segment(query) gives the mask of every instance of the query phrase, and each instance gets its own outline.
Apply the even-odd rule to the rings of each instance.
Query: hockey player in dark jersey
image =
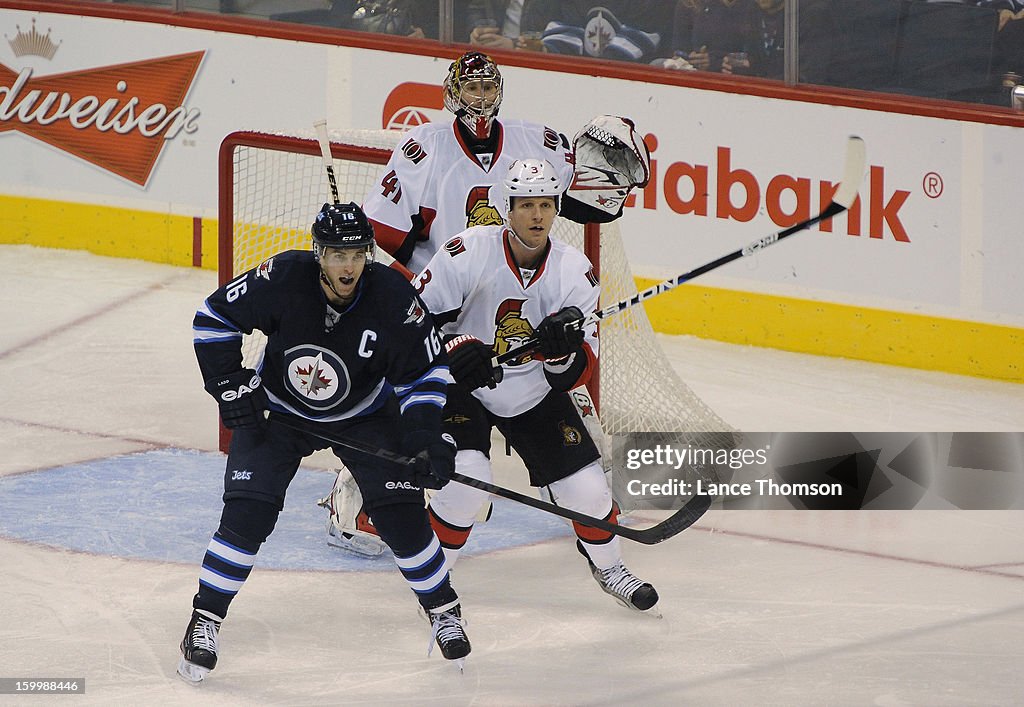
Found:
[[[230,604],[252,570],[259,548],[273,530],[287,489],[303,457],[332,445],[314,434],[295,429],[305,427],[418,459],[406,467],[336,445],[333,450],[355,476],[371,518],[432,624],[433,635],[445,658],[461,661],[470,651],[457,594],[451,585],[442,549],[429,523],[423,502],[423,488],[441,488],[454,468],[455,443],[441,434],[441,414],[450,377],[445,353],[431,317],[404,276],[373,261],[373,228],[356,204],[324,205],[312,227],[313,251],[287,251],[269,259],[210,294],[194,316],[194,346],[207,391],[218,401],[222,420],[233,432],[226,466],[222,518],[203,559],[193,613],[182,642],[178,673],[189,682],[201,682],[218,661],[218,631]],[[268,336],[259,370],[243,368],[241,336],[256,329]]]

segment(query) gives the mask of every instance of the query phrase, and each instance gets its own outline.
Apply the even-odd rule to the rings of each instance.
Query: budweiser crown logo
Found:
[[[16,57],[35,55],[51,60],[59,47],[59,43],[54,43],[50,36],[50,30],[44,35],[38,32],[35,25],[35,20],[33,17],[31,31],[22,33],[20,26],[16,25],[18,31],[13,39],[7,40]]]

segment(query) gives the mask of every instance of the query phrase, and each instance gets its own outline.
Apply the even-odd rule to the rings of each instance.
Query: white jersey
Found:
[[[493,123],[498,135],[494,153],[474,154],[465,143],[454,123],[428,123],[412,128],[394,150],[379,182],[366,199],[362,209],[373,223],[378,245],[395,257],[414,273],[420,271],[444,241],[472,226],[503,224],[504,197],[500,186],[511,163],[517,159],[545,159],[554,166],[562,183],[568,187],[573,179],[573,154],[566,137],[543,125],[516,120]],[[419,227],[414,241],[406,242],[413,227]]]
[[[595,311],[598,305],[599,287],[590,262],[579,250],[553,238],[545,258],[536,270],[523,270],[516,266],[507,241],[507,229],[503,226],[472,227],[445,243],[413,282],[427,307],[440,322],[457,312],[456,318],[441,329],[448,334],[469,334],[491,345],[497,356],[531,338],[535,328],[547,316],[569,306],[577,306],[585,315]],[[569,368],[573,358],[557,363],[545,363],[531,353],[503,364],[503,379],[494,389],[480,388],[472,393],[493,413],[502,417],[511,417],[533,408],[552,390],[544,371],[559,373]],[[585,328],[583,352],[574,354],[587,356],[592,367],[596,362],[599,348],[596,323]]]

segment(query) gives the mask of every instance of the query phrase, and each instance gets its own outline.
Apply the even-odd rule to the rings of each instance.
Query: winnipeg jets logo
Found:
[[[273,265],[273,258],[269,258],[261,263],[257,268],[256,275],[257,278],[263,278],[269,281]]]
[[[615,29],[609,20],[603,13],[608,11],[600,8],[594,17],[590,17],[585,28],[584,47],[586,54],[593,56],[600,56],[616,37]]]
[[[323,372],[323,364],[322,355],[318,355],[310,364],[304,367],[298,364],[295,368],[295,373],[296,377],[300,382],[300,388],[308,397],[319,397],[321,392],[329,390],[334,381],[329,377],[325,376]]]
[[[293,396],[310,408],[322,411],[335,407],[347,397],[351,387],[349,374],[345,363],[335,354],[329,350],[313,345],[301,345],[286,351],[284,355],[286,368],[285,382],[286,386]]]
[[[415,299],[413,299],[407,311],[405,321],[402,323],[409,324],[418,325],[423,322],[426,312],[422,305]]]

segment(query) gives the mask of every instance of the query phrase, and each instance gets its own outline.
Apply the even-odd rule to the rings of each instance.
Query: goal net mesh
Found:
[[[225,139],[221,168],[221,283],[226,282],[284,249],[310,249],[309,225],[329,195],[328,183],[316,139],[311,132],[307,135],[276,135],[239,132]],[[600,440],[607,470],[613,463],[613,440],[629,439],[637,433],[661,433],[667,442],[706,449],[719,449],[731,445],[733,430],[682,381],[663,352],[642,306],[634,306],[600,323]],[[332,153],[340,200],[361,203],[378,182],[390,152],[404,133],[397,131],[346,131],[331,132]],[[585,247],[583,226],[558,217],[551,235],[584,251],[600,268],[602,308],[638,292],[616,221],[601,227],[599,250]],[[242,349],[247,367],[255,365],[263,351],[262,334],[247,337]],[[644,434],[644,444],[656,443],[658,437]],[[622,489],[612,489],[617,500],[624,497]],[[613,475],[617,485],[621,475]]]

